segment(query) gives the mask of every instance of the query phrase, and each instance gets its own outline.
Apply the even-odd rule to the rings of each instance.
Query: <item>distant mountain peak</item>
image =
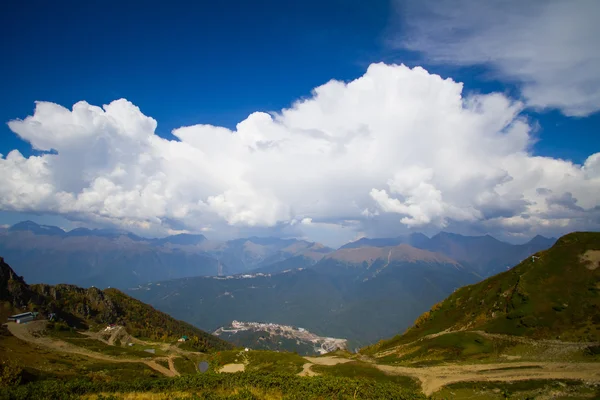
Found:
[[[158,239],[153,240],[155,243],[160,245],[170,243],[168,244],[185,245],[195,245],[203,242],[209,240],[205,236],[201,234],[197,234],[181,233],[182,234],[173,235]]]
[[[369,262],[377,260],[413,262],[431,262],[440,263],[459,264],[454,260],[441,254],[416,248],[406,243],[402,243],[395,246],[381,247],[370,247],[342,248],[324,257],[326,258],[351,263],[358,263]]]
[[[55,226],[45,225],[41,225],[29,220],[14,224],[7,230],[11,232],[22,231],[28,231],[32,232],[36,234],[53,235],[64,235],[65,231],[60,228]]]
[[[553,243],[557,241],[557,239],[555,238],[549,238],[538,234],[529,241],[528,240],[527,244],[540,243]]]

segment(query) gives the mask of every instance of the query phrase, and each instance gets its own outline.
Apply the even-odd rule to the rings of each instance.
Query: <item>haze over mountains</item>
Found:
[[[430,238],[421,234],[393,238],[361,239],[335,250],[319,244],[296,239],[250,237],[221,242],[212,241],[201,235],[181,234],[158,239],[148,239],[124,231],[77,229],[67,232],[57,227],[41,225],[26,220],[0,232],[0,252],[18,273],[33,283],[43,282],[49,284],[68,283],[84,286],[117,287],[167,313],[208,331],[213,331],[236,320],[276,323],[304,327],[319,335],[350,339],[350,346],[364,345],[406,329],[417,316],[461,286],[476,282],[516,264],[531,254],[551,246],[555,240],[538,237],[523,245],[513,245],[499,241],[490,236],[470,237],[442,232]]]
[[[242,273],[292,257],[300,257],[304,264],[316,262],[325,254],[333,250],[321,245],[295,239],[257,238],[239,239],[226,242],[215,242],[207,240],[203,235],[181,234],[158,239],[143,238],[128,232],[116,230],[92,230],[81,228],[66,232],[55,226],[40,225],[26,220],[0,232],[0,252],[19,274],[24,275],[30,282],[69,283],[83,286],[114,287],[125,288],[148,282],[193,276],[212,276]]]
[[[464,265],[446,255],[416,248],[405,243],[390,245],[394,239],[376,241],[383,247],[346,247],[326,255],[318,262],[303,269],[288,270],[282,273],[265,273],[265,267],[256,273],[231,277],[196,277],[144,285],[127,293],[168,313],[207,330],[214,330],[236,320],[279,323],[303,327],[319,335],[347,338],[351,347],[367,344],[409,327],[417,316],[461,286],[481,280],[480,270],[468,264]],[[452,250],[467,247],[478,239],[456,235],[437,235],[454,239]],[[537,246],[543,248],[546,242],[538,239],[525,246],[514,246],[515,252],[506,256],[518,258],[521,252]],[[271,265],[271,272],[276,270],[275,266],[294,264],[291,260]],[[492,238],[484,238],[483,244],[496,243]],[[498,263],[504,259],[489,259]],[[510,250],[511,245],[503,244]]]
[[[24,275],[30,282],[64,283],[104,287],[109,286],[125,288],[149,282],[197,276],[231,275],[251,272],[274,273],[296,268],[305,268],[313,266],[326,257],[346,257],[350,254],[358,260],[367,261],[374,253],[387,250],[374,250],[403,244],[445,255],[481,277],[487,277],[517,263],[531,253],[550,247],[555,240],[539,236],[522,245],[513,245],[499,241],[490,236],[471,237],[441,232],[431,238],[421,234],[395,238],[363,239],[342,246],[343,252],[333,255],[334,249],[319,244],[297,239],[263,238],[255,237],[235,239],[225,242],[211,241],[202,235],[182,234],[155,239],[144,238],[128,232],[119,230],[78,228],[67,232],[55,226],[39,225],[30,221],[23,221],[0,232],[0,252],[19,274]]]

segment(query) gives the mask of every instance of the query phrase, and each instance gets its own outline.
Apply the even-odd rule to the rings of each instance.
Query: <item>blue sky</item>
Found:
[[[69,108],[80,100],[100,106],[124,97],[158,122],[156,134],[170,140],[176,140],[171,131],[176,128],[202,123],[232,129],[255,111],[271,112],[290,107],[297,100],[310,98],[312,89],[333,79],[347,82],[362,76],[371,63],[380,62],[422,66],[430,72],[464,83],[464,94],[499,92],[514,100],[523,99],[521,82],[513,75],[498,72],[498,65],[439,58],[438,48],[396,45],[399,37],[402,41],[417,32],[407,23],[406,2],[338,0],[292,2],[270,1],[234,1],[206,2],[172,1],[154,4],[140,1],[110,1],[96,2],[27,0],[3,2],[0,6],[1,51],[5,59],[0,65],[0,119],[0,155],[17,148],[26,158],[35,153],[30,144],[13,133],[6,122],[33,114],[36,101],[47,101]],[[527,117],[536,141],[531,154],[567,160],[580,165],[594,152],[600,150],[600,112],[587,112],[585,116],[566,116],[563,108],[534,106],[523,109],[521,116]],[[0,223],[10,223],[21,215],[5,205],[0,216]],[[27,211],[50,215],[62,214],[42,207]],[[67,219],[82,221],[67,212]]]
[[[512,91],[511,84],[487,79],[485,68],[464,68],[430,65],[412,52],[391,49],[386,46],[392,7],[388,1],[335,0],[294,2],[269,1],[243,2],[172,1],[150,7],[143,1],[110,1],[91,3],[68,1],[58,3],[38,1],[4,2],[1,7],[2,51],[7,57],[0,67],[2,94],[0,98],[0,119],[5,122],[30,115],[36,100],[50,101],[67,106],[81,100],[100,105],[119,98],[126,98],[159,121],[157,133],[168,138],[172,129],[196,123],[208,123],[233,128],[251,112],[279,110],[331,79],[350,80],[362,75],[369,63],[381,61],[426,66],[430,71],[465,83],[466,89],[479,92]],[[540,124],[539,141],[535,148],[537,154],[569,159],[581,164],[587,156],[589,147],[600,148],[600,114],[584,118],[568,118],[551,110],[528,113]],[[0,151],[3,155],[16,148],[27,154],[32,146],[18,139],[3,123]]]

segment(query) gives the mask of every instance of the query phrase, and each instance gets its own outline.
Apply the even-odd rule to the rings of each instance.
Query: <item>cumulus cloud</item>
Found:
[[[590,156],[582,167],[568,161],[531,155],[531,125],[521,114],[524,105],[499,93],[464,96],[462,84],[433,75],[423,69],[373,63],[362,77],[350,82],[331,81],[315,89],[312,96],[276,113],[253,112],[233,130],[209,125],[185,126],[171,132],[178,140],[167,140],[154,134],[158,123],[124,98],[99,108],[81,101],[69,109],[48,102],[37,102],[33,116],[8,122],[10,129],[37,149],[50,152],[25,159],[16,149],[0,159],[0,208],[4,210],[45,212],[65,215],[70,219],[112,223],[126,228],[201,231],[260,228],[301,232],[315,238],[335,234],[349,239],[366,230],[374,236],[373,227],[393,219],[396,225],[422,230],[442,228],[462,224],[490,231],[503,230],[520,234],[545,229],[563,230],[573,226],[598,227],[600,180],[600,152]]]
[[[406,30],[392,40],[393,45],[421,52],[432,62],[449,63],[460,65],[485,65],[491,67],[498,77],[519,84],[522,94],[528,105],[537,108],[558,108],[567,116],[585,116],[600,110],[600,55],[597,40],[600,35],[600,2],[593,0],[531,0],[527,1],[509,0],[429,0],[417,1],[397,0],[398,12]]]

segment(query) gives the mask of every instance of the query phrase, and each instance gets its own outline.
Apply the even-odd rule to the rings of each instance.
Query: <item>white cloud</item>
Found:
[[[585,116],[600,110],[600,53],[597,41],[600,36],[600,2],[596,0],[531,0],[527,1],[511,0],[426,0],[420,1],[396,0],[402,24],[406,29],[391,41],[395,45],[424,53],[429,61],[462,65],[486,65],[491,67],[499,77],[519,84],[524,98],[529,106],[537,108],[556,108],[570,116]]]
[[[530,155],[531,125],[520,113],[524,105],[499,94],[463,96],[461,84],[418,68],[374,63],[361,78],[348,83],[331,81],[315,89],[313,96],[275,114],[253,113],[233,130],[206,125],[186,126],[172,131],[179,140],[166,140],[154,134],[157,123],[125,99],[100,108],[80,101],[70,110],[52,103],[38,102],[33,116],[9,122],[10,129],[38,149],[56,152],[25,158],[15,150],[0,160],[0,210],[59,213],[73,220],[91,220],[139,230],[237,231],[265,227],[278,231],[298,231],[313,238],[330,238],[335,234],[347,240],[391,217],[399,224],[422,230],[462,224],[490,231],[504,230],[516,234],[539,230],[563,230],[572,227],[597,228],[600,185],[600,153],[590,156],[583,167],[566,161]]]

